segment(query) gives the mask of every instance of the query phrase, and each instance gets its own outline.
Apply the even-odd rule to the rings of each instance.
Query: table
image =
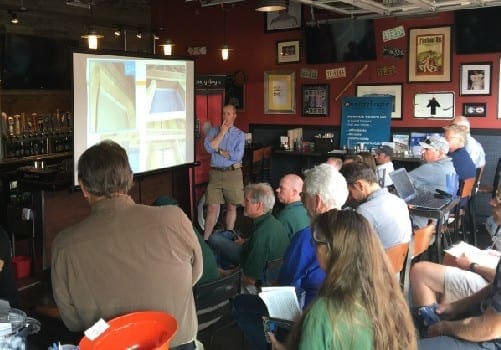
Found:
[[[450,212],[459,202],[460,198],[456,196],[452,199],[450,203],[440,209],[434,210],[427,209],[413,206],[409,204],[409,211],[410,215],[414,215],[437,219],[436,232],[436,237],[435,242],[437,249],[437,257],[438,263],[442,262],[442,246],[441,242],[442,238],[442,226],[447,222],[444,222],[444,218],[446,214]],[[445,243],[443,248],[449,248],[445,247]]]

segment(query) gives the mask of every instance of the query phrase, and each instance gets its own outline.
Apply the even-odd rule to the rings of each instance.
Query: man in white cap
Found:
[[[452,173],[456,173],[451,159],[447,155],[449,149],[449,145],[447,141],[444,137],[434,135],[428,138],[424,142],[420,142],[422,149],[422,158],[426,162],[409,173],[414,186],[418,191],[425,192],[433,192],[437,189],[447,192],[446,176]]]
[[[434,135],[426,139],[425,142],[420,142],[422,149],[422,157],[425,163],[410,172],[409,175],[417,191],[422,192],[430,192],[434,193],[437,189],[441,190],[445,192],[449,192],[446,178],[452,174],[456,174],[454,166],[451,159],[447,155],[449,149],[449,145],[447,141],[444,137]],[[418,227],[422,227],[428,224],[428,219],[420,217],[413,217],[413,224]]]
[[[378,180],[384,176],[384,182],[379,184],[383,187],[387,187],[393,184],[392,181],[388,174],[394,171],[394,166],[391,158],[393,155],[393,149],[387,145],[383,145],[376,149],[375,160],[377,164],[377,172]]]

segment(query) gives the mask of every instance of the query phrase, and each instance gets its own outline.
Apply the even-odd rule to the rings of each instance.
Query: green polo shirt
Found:
[[[278,213],[277,218],[284,226],[287,232],[290,241],[295,234],[295,233],[309,226],[310,226],[310,219],[301,201],[296,201],[298,202],[289,203]]]
[[[243,245],[240,258],[240,265],[242,266],[244,274],[256,280],[262,279],[262,275],[265,267],[266,261],[283,257],[285,251],[289,243],[287,233],[283,225],[270,213],[267,213],[253,220],[250,239]]]
[[[341,315],[332,304],[329,306],[325,297],[319,297],[312,305],[308,311],[303,322],[301,336],[298,349],[301,350],[320,349],[331,350],[351,350],[362,349],[369,350],[373,348],[373,331],[372,326],[366,315],[364,310],[360,309],[354,312],[354,320],[347,319],[346,315]],[[334,315],[335,319],[331,320],[329,314]]]

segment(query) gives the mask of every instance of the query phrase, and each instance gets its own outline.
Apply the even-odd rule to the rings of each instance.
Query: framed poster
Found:
[[[402,119],[402,98],[403,84],[372,84],[367,85],[356,85],[356,97],[364,97],[391,96],[393,99],[393,107],[391,117],[391,119]]]
[[[486,115],[486,110],[487,104],[485,103],[463,103],[463,115],[466,117],[485,117]]]
[[[460,95],[491,95],[491,75],[492,65],[489,61],[485,63],[461,64],[460,71]]]
[[[292,40],[290,41],[281,41],[277,42],[277,64],[288,63],[295,63],[300,62],[300,40]]]
[[[451,82],[451,26],[444,26],[444,27],[424,28],[413,28],[409,29],[409,34],[408,55],[409,59],[408,66],[408,82]]]
[[[319,116],[328,117],[329,113],[329,84],[303,84],[302,87],[302,116]]]
[[[295,72],[287,71],[266,71],[264,74],[264,114],[295,114]]]
[[[431,92],[429,93],[416,93],[414,96],[414,118],[443,119],[454,119],[454,92]]]
[[[265,28],[265,32],[269,32],[284,31],[289,30],[300,29],[302,25],[302,10],[301,3],[293,1],[289,1],[287,10],[284,10],[272,12],[267,12],[264,14]]]

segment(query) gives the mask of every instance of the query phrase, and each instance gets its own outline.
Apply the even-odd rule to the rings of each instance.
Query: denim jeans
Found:
[[[500,349],[499,345],[496,341],[480,342],[479,343],[466,341],[456,338],[445,336],[438,336],[438,337],[418,339],[418,350],[449,350],[453,349],[462,350],[489,350]]]
[[[211,235],[208,242],[210,246],[213,250],[216,256],[219,267],[223,269],[229,269],[240,264],[240,255],[242,248],[242,246],[236,244],[233,240],[233,235],[234,235],[232,231],[219,231],[221,232],[216,232]]]
[[[234,298],[232,312],[235,321],[244,334],[247,340],[253,349],[263,350],[267,350],[271,348],[266,341],[264,334],[264,330],[262,317],[268,315],[268,311],[262,299],[255,295],[245,294],[241,294]]]

